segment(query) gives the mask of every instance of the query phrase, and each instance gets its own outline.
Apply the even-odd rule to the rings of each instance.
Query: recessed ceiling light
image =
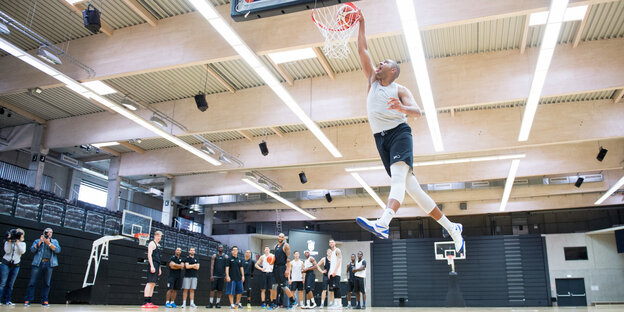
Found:
[[[315,58],[316,54],[312,48],[306,48],[302,49],[299,49],[280,52],[270,53],[267,55],[277,64],[292,62],[300,60]]]
[[[118,92],[117,91],[111,87],[104,83],[96,80],[97,81],[91,81],[82,83],[82,85],[86,87],[91,89],[100,95],[106,95],[114,93]]]
[[[96,147],[99,148],[103,147],[119,145],[119,143],[117,142],[105,142],[103,143],[91,144],[91,145]]]

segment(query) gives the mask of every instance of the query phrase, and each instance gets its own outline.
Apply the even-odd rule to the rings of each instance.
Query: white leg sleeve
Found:
[[[397,200],[400,203],[402,203],[404,199],[406,188],[406,181],[409,169],[409,167],[404,161],[400,161],[395,163],[390,166],[391,174],[391,188],[389,198]]]
[[[406,187],[408,193],[427,214],[428,214],[435,208],[436,204],[429,195],[424,192],[418,182],[418,181],[414,175],[410,175],[407,179]]]

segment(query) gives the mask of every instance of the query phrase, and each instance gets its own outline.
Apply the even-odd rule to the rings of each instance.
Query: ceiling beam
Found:
[[[268,58],[267,58],[280,75],[288,84],[289,86],[293,86],[294,85],[294,81],[292,77],[288,74],[281,64],[278,64],[273,61],[269,56]]]
[[[89,66],[95,70],[97,76],[89,77],[81,69],[70,66],[64,68],[64,73],[79,80],[84,79],[100,80],[181,67],[231,60],[238,58],[234,50],[210,27],[206,28],[205,19],[197,12],[172,17],[159,21],[158,27],[144,27],[138,25],[115,30],[115,40],[103,40],[98,36],[89,36],[71,41],[71,53],[74,58],[88,61]],[[485,0],[467,0],[463,1],[419,1],[418,19],[422,30],[437,29],[484,20],[490,20],[525,15],[530,12],[546,10],[549,4],[548,0],[504,1],[496,1],[495,6]],[[231,24],[246,43],[259,55],[301,47],[319,46],[323,44],[322,38],[315,27],[310,27],[308,10],[269,18]],[[367,17],[367,34],[371,37],[379,37],[399,34],[402,30],[401,22],[396,19],[397,9],[393,1],[363,0],[358,2],[358,6],[365,12],[376,12]],[[0,94],[38,86],[59,85],[57,81],[41,74],[35,75],[31,72],[26,72],[13,63],[20,62],[12,58],[0,58],[0,77],[13,77],[10,81],[0,84]],[[276,24],[288,26],[288,36],[273,36],[271,27]],[[222,16],[228,16],[230,7],[223,5],[216,8]],[[115,62],[111,62],[110,51],[115,51]],[[172,57],[161,57],[168,54]],[[205,30],[198,33],[197,29]],[[81,9],[76,13],[81,15]]]
[[[169,179],[174,179],[174,176],[170,174],[164,173],[166,174],[162,174]]]
[[[56,0],[61,2],[71,9],[82,18],[83,14],[83,10],[84,11],[86,7],[81,3],[71,4],[64,0]],[[113,28],[103,21],[101,21],[101,26],[100,31],[110,37],[113,36],[114,31]]]
[[[236,130],[237,132],[248,140],[251,141],[253,141],[253,136],[249,134],[246,130]]]
[[[99,148],[102,152],[103,151],[114,156],[120,157],[121,155],[121,153],[114,150],[108,147],[101,147]]]
[[[280,130],[279,128],[275,127],[269,127],[269,129],[271,129],[274,133],[280,137],[283,137],[285,133]]]
[[[573,42],[573,47],[577,47],[580,42],[583,31],[588,19],[592,7],[591,3],[587,8],[585,15],[578,28],[577,29]]]
[[[0,100],[0,106],[1,106],[23,117],[34,121],[40,124],[44,125],[47,123],[46,120],[38,116],[13,105]]]
[[[529,28],[530,14],[526,14],[525,17],[524,21],[523,28],[522,36],[520,46],[520,52],[522,55],[525,51],[527,43],[528,34]]]
[[[335,74],[333,70],[319,47],[314,47],[313,49],[317,57],[317,58],[323,67],[325,71],[332,80],[335,79]]]
[[[236,91],[234,87],[228,82],[218,73],[208,64],[204,64],[203,67],[211,76],[219,81],[225,88],[229,90],[230,93],[235,93]]]
[[[621,101],[624,95],[624,89],[619,89],[614,95],[613,100],[614,98],[614,103],[617,103]]]
[[[140,154],[144,154],[145,152],[145,150],[128,142],[124,141],[120,141],[119,144],[131,150]]]
[[[136,0],[124,0],[125,4],[129,7],[142,18],[148,23],[152,26],[156,26],[158,24],[158,20],[148,11]]]

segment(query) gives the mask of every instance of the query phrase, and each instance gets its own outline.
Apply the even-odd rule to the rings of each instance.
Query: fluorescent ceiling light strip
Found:
[[[267,55],[277,64],[292,62],[307,59],[315,58],[316,54],[312,48],[304,48],[302,49],[298,49],[280,52],[270,53]]]
[[[444,150],[439,124],[430,82],[424,50],[415,10],[413,0],[396,0],[397,5],[403,28],[405,37],[417,83],[427,120],[435,151],[439,152]]]
[[[86,87],[87,87],[95,92],[100,95],[106,95],[116,93],[117,91],[108,85],[101,81],[92,81],[88,82],[85,82],[81,84]]]
[[[510,196],[511,190],[513,186],[515,178],[518,168],[520,161],[520,159],[514,159],[516,160],[512,160],[509,172],[506,181],[503,195],[500,206],[499,211],[505,211],[506,205]]]
[[[0,39],[0,49],[1,49],[5,51],[14,56],[19,57],[25,54],[24,53],[21,49],[20,49],[7,42],[1,38]]]
[[[275,77],[258,57],[245,43],[217,11],[212,4],[204,0],[188,0],[195,8],[215,29],[232,47],[254,70],[260,77],[294,113],[306,126],[334,157],[338,158],[343,156],[334,145],[327,137],[318,126],[299,106],[289,93],[279,82]],[[433,114],[437,118],[436,114]]]
[[[242,180],[257,189],[261,191],[279,201],[289,207],[308,217],[312,219],[316,219],[318,218],[314,216],[287,200],[271,191],[267,189],[255,182],[247,178],[243,178]]]
[[[541,44],[535,71],[527,100],[519,134],[518,141],[527,141],[528,139],[544,84],[545,82],[548,69],[551,63],[555,48],[562,24],[563,17],[568,4],[568,0],[551,0],[551,4],[548,16],[545,32]]]
[[[359,174],[355,172],[351,172],[351,174],[355,180],[359,182],[360,184],[378,204],[382,209],[385,209],[386,205],[385,204],[381,199],[374,191],[362,178]]]
[[[96,94],[92,89],[86,88],[87,92],[78,93],[85,97],[90,98],[96,101],[151,131],[214,165],[218,167],[222,163],[210,156],[180,139],[154,126],[154,125],[128,110],[121,105],[113,102],[107,98]],[[11,51],[23,54],[20,60],[27,60],[32,61],[28,63],[67,85],[72,85],[72,90],[77,90],[80,85],[78,82],[72,79],[34,57],[28,54],[4,39],[0,37],[0,47],[7,52]]]
[[[581,6],[570,7],[565,10],[562,22],[565,22],[583,20],[588,9],[588,5],[583,5]],[[540,12],[532,13],[529,18],[529,26],[533,26],[542,25],[546,24],[548,19],[549,11],[542,11]]]
[[[450,164],[473,162],[493,161],[498,160],[521,159],[527,156],[524,154],[508,154],[510,155],[489,156],[462,158],[443,160],[439,160],[419,162],[414,162],[413,165],[414,167],[423,166],[428,166]],[[346,173],[347,172],[372,171],[373,170],[384,170],[385,168],[380,165],[376,166],[360,167],[355,167],[345,168]]]
[[[594,204],[594,205],[598,205],[603,203],[608,197],[623,186],[624,186],[624,176],[622,176],[612,187],[597,200]]]
[[[115,146],[120,144],[117,142],[105,142],[101,143],[91,144],[93,146],[98,148],[102,147]]]

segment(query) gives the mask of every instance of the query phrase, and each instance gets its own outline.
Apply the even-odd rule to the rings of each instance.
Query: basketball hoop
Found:
[[[149,234],[143,233],[138,233],[133,236],[139,241],[139,245],[144,246],[146,246],[149,239]]]
[[[335,6],[316,8],[312,10],[312,19],[325,39],[325,43],[322,49],[325,55],[330,58],[337,58],[344,59],[348,58],[350,54],[350,50],[348,46],[348,40],[358,27],[355,26],[359,23],[360,16],[359,9],[350,2],[340,6]],[[355,12],[347,14],[356,16],[354,17],[349,16],[347,20],[343,19],[345,15],[341,16],[341,12],[346,12],[345,8]]]

